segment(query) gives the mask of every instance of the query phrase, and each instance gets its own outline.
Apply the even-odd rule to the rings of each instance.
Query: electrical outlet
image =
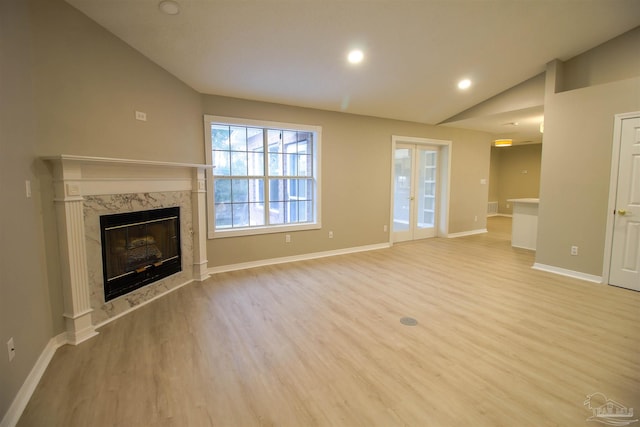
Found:
[[[328,234],[328,236],[331,240],[333,237],[333,231],[329,231]]]
[[[386,232],[388,232],[388,225],[385,224],[383,227],[383,231]]]
[[[147,119],[146,113],[144,112],[139,111],[135,111],[135,116],[136,120],[142,121],[146,121]]]
[[[510,208],[510,204],[508,202],[506,205],[507,210],[508,209]]]
[[[570,253],[573,256],[577,256],[578,254],[578,246],[571,246]]]
[[[478,217],[477,214],[474,218],[474,222],[477,222],[478,221]]]
[[[25,183],[25,188],[26,198],[31,198],[32,195],[31,182],[30,180],[26,180]]]
[[[290,234],[286,234],[285,237],[285,243],[291,243],[291,236]]]
[[[7,345],[9,361],[11,362],[15,356],[15,350],[14,341],[12,337],[8,340]]]

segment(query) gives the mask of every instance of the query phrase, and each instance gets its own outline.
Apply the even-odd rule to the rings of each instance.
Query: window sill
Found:
[[[304,224],[296,224],[275,226],[263,227],[258,227],[232,230],[212,231],[208,231],[208,239],[214,239],[229,238],[233,237],[250,236],[267,234],[291,232],[308,230],[321,229],[321,223],[306,223]]]

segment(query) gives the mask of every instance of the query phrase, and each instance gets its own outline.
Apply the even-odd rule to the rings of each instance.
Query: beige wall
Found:
[[[321,170],[322,184],[322,230],[291,232],[292,243],[286,244],[282,233],[245,237],[208,240],[208,254],[210,267],[361,246],[388,242],[389,236],[383,230],[383,226],[390,223],[391,141],[392,135],[432,138],[452,141],[452,169],[449,232],[454,233],[486,228],[486,209],[488,186],[480,184],[480,179],[488,177],[490,146],[492,138],[489,134],[405,122],[214,96],[204,96],[204,114],[316,125],[322,126]],[[328,230],[334,231],[334,239],[328,239]]]
[[[38,197],[27,198],[25,192],[25,180],[31,181],[37,194],[37,182],[33,164],[37,143],[33,125],[35,107],[31,76],[30,25],[28,17],[27,3],[21,0],[0,1],[0,191],[3,207],[0,211],[0,239],[2,246],[0,261],[0,421],[54,332],[43,257],[42,225]],[[6,344],[10,337],[14,338],[16,356],[12,362],[8,361]]]
[[[541,159],[542,147],[540,143],[507,147],[491,147],[491,154],[490,179],[495,182],[490,182],[490,194],[489,201],[499,201],[498,213],[511,215],[512,211],[512,205],[506,201],[513,198],[539,198]]]

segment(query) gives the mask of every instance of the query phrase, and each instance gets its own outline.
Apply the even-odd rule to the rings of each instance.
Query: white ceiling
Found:
[[[180,13],[172,17],[158,10],[159,0],[66,0],[71,4],[149,58],[199,92],[336,111],[434,124],[439,123],[483,101],[544,71],[546,63],[556,58],[565,60],[640,25],[640,1],[636,0],[178,0]],[[495,132],[514,120],[508,117],[492,118],[498,122],[465,120],[464,126]],[[365,60],[358,66],[347,64],[346,53],[355,46],[365,51]],[[456,88],[457,81],[463,77],[473,79],[473,86],[464,93]]]

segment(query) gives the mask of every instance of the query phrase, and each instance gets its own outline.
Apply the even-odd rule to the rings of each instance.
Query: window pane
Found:
[[[248,202],[248,179],[232,179],[232,202],[235,203],[244,202]]]
[[[247,157],[248,153],[244,152],[231,152],[231,176],[247,176]]]
[[[282,130],[273,130],[269,129],[268,132],[268,151],[271,152],[282,153]]]
[[[263,152],[248,152],[248,174],[251,176],[260,176],[264,175],[264,156]]]
[[[264,152],[264,145],[263,130],[256,128],[247,128],[247,151],[251,151]]]
[[[284,195],[285,197],[284,188],[284,180],[278,179],[273,179],[269,180],[269,190],[269,199],[274,202],[280,201],[284,201]]]
[[[269,152],[269,175],[274,176],[282,176],[282,164],[283,160],[282,158],[282,154],[274,153]]]
[[[233,206],[233,227],[245,227],[249,225],[249,203],[235,203],[231,206]]]
[[[211,125],[212,147],[213,150],[229,150],[229,127],[222,125]]]
[[[249,202],[257,202],[264,203],[264,179],[249,179]]]
[[[289,176],[296,176],[298,172],[297,171],[298,162],[296,154],[285,154],[284,157],[284,175]]]
[[[298,141],[298,148],[297,152],[300,154],[310,154],[309,142],[310,138],[308,133],[303,133],[301,134],[305,137],[304,138]]]
[[[213,170],[213,174],[217,176],[230,176],[230,160],[228,151],[213,151],[213,164],[215,167]]]
[[[298,139],[297,136],[298,132],[292,131],[284,131],[283,134],[283,138],[282,138],[284,146],[286,150],[286,152],[297,152],[297,147],[296,147]]]
[[[283,202],[277,202],[271,201],[269,205],[270,206],[269,219],[270,224],[274,225],[283,224],[284,222],[284,206]]]
[[[265,225],[264,207],[264,203],[249,203],[250,215],[250,226],[261,226]]]
[[[230,127],[231,135],[231,150],[236,151],[247,151],[247,131],[246,127],[235,127]]]
[[[311,201],[300,201],[299,204],[299,221],[302,222],[309,222],[313,221],[313,202]]]
[[[227,179],[221,180],[214,180],[214,199],[215,203],[231,203],[231,181]]]
[[[231,204],[220,203],[215,205],[215,226],[217,229],[224,228],[228,228],[232,227],[232,221]]]
[[[298,155],[298,176],[311,176],[312,172],[312,156],[304,154],[302,155]]]

